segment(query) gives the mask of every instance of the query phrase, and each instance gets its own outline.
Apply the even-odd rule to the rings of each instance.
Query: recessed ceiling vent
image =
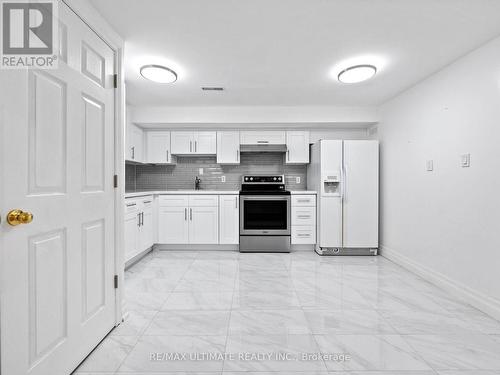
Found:
[[[224,88],[222,87],[202,87],[200,88],[204,91],[224,91]]]

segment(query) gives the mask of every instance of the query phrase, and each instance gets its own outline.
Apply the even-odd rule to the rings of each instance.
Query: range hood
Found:
[[[284,153],[288,150],[285,144],[241,144],[240,147],[240,151],[241,153],[262,152],[279,152]]]

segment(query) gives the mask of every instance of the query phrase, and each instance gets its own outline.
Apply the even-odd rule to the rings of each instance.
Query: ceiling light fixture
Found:
[[[151,81],[159,83],[172,83],[177,80],[177,76],[176,72],[164,66],[151,64],[152,65],[146,65],[142,66],[140,70],[140,74],[145,78]]]
[[[338,74],[337,78],[340,82],[348,84],[357,83],[365,81],[371,78],[376,74],[377,70],[376,66],[364,64],[366,65],[355,65],[347,68],[343,70]]]

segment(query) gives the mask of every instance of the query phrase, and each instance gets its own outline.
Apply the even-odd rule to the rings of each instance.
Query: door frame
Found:
[[[114,104],[115,108],[114,125],[114,173],[117,177],[118,186],[114,189],[115,211],[114,220],[115,248],[114,250],[115,266],[114,274],[118,276],[118,287],[115,291],[115,326],[122,322],[123,314],[122,309],[124,274],[124,215],[125,181],[124,146],[125,136],[125,112],[126,108],[124,74],[124,39],[116,33],[102,16],[91,6],[87,0],[59,0],[64,3],[95,33],[113,50],[115,59],[114,64],[115,72],[117,75],[117,87],[115,91]]]

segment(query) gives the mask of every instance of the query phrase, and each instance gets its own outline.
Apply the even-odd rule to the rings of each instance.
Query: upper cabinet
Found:
[[[309,163],[309,131],[286,131],[286,144],[287,148],[286,161],[287,164],[305,164]]]
[[[171,154],[176,155],[215,155],[217,148],[216,131],[199,131],[195,132],[173,131],[171,133]]]
[[[246,145],[269,144],[281,144],[281,145],[285,144],[285,131],[240,131],[240,143]]]
[[[169,131],[146,131],[146,162],[154,164],[168,164],[172,163],[172,154],[170,149],[171,143],[171,135]]]
[[[240,164],[240,131],[218,131],[217,134],[217,164]]]
[[[125,152],[125,160],[133,161],[138,162],[142,162],[144,158],[144,132],[142,129],[131,123],[128,123],[126,132],[127,146]]]

